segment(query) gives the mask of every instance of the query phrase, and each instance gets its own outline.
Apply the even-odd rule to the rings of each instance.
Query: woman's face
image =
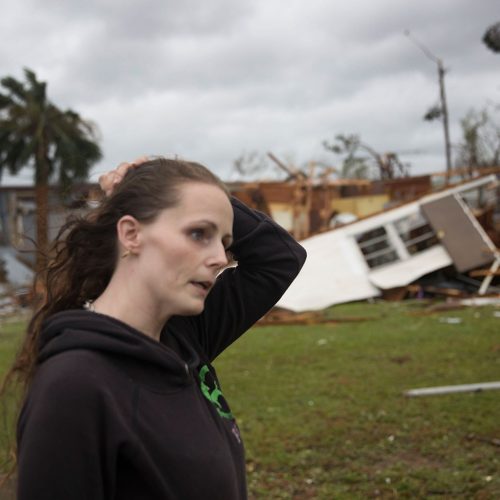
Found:
[[[180,201],[177,206],[163,210],[153,223],[143,225],[141,229],[141,250],[138,257],[139,271],[136,276],[143,281],[146,289],[162,312],[168,316],[175,315],[195,315],[203,311],[205,300],[219,272],[227,263],[226,250],[232,241],[233,210],[227,195],[217,186],[201,183],[186,183],[179,186]]]

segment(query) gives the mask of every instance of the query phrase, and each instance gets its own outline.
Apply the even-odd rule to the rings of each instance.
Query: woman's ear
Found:
[[[133,217],[129,215],[122,216],[117,223],[117,233],[118,239],[123,251],[128,254],[137,255],[139,254],[141,245],[141,224]]]

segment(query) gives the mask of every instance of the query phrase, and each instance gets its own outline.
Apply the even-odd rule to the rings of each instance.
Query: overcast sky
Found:
[[[213,0],[209,1],[137,0],[18,0],[4,3],[0,20],[0,76],[23,77],[22,67],[32,68],[40,79],[48,82],[49,99],[62,108],[70,107],[98,125],[105,159],[93,169],[92,178],[115,164],[145,154],[177,155],[204,163],[226,180],[235,179],[233,160],[245,152],[256,151],[263,154],[269,151],[299,167],[309,160],[321,160],[335,165],[339,159],[324,150],[321,142],[340,133],[356,133],[378,151],[397,151],[405,161],[411,162],[413,175],[445,169],[442,123],[421,120],[427,109],[438,102],[439,92],[436,65],[403,34],[406,28],[442,60],[448,70],[446,80],[452,143],[460,140],[459,121],[470,108],[481,109],[489,103],[500,103],[500,55],[488,50],[481,40],[486,28],[500,20],[499,0],[344,0]]]

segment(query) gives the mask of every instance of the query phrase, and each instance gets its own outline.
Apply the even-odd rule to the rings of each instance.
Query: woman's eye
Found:
[[[208,235],[204,229],[192,229],[190,233],[191,238],[196,241],[203,241],[208,239]]]

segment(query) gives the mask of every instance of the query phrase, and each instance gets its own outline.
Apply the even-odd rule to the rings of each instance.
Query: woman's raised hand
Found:
[[[134,168],[138,166],[148,160],[148,156],[143,156],[138,158],[132,162],[124,162],[120,164],[117,168],[108,172],[104,174],[99,177],[99,184],[101,188],[104,192],[106,196],[110,196],[112,193],[116,185],[118,185],[123,179],[126,173],[129,169]]]

